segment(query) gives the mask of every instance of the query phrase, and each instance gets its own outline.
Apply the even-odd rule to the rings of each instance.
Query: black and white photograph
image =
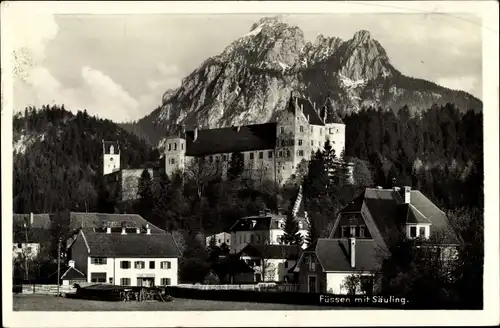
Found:
[[[18,2],[2,2],[2,230],[4,327],[103,326],[221,326],[388,325],[499,324],[498,171],[498,3],[493,1],[337,2],[230,2]],[[437,316],[432,310],[458,310]]]

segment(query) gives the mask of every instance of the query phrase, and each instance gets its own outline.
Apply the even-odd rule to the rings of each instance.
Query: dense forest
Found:
[[[89,116],[85,111],[72,114],[62,106],[44,106],[40,109],[27,108],[24,113],[15,116],[13,120],[14,160],[13,180],[14,184],[14,213],[46,213],[66,208],[77,211],[96,210],[97,198],[102,175],[102,140],[117,140],[120,145],[122,167],[139,167],[151,161],[158,161],[159,154],[136,136],[120,128],[113,122]]]

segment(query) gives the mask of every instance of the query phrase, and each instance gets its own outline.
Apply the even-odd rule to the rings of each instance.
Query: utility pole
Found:
[[[60,280],[60,269],[61,251],[61,246],[62,238],[60,237],[58,241],[58,267],[57,272],[58,270],[57,277],[57,296],[61,295],[60,294],[59,292]]]

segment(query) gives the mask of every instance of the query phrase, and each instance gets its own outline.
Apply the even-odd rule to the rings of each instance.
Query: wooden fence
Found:
[[[56,284],[44,285],[32,284],[28,285],[24,284],[26,285],[22,285],[22,291],[20,287],[18,290],[23,294],[39,294],[56,295],[58,290]],[[73,285],[59,285],[59,293],[76,293],[76,288],[73,287]],[[89,285],[89,283],[84,283],[79,285],[83,287]]]
[[[178,284],[177,287],[194,289],[205,290],[244,290],[261,291],[265,291],[288,292],[297,292],[299,288],[299,285],[291,284],[283,284],[267,283],[265,284],[242,284],[238,285],[234,284],[220,285],[184,284]]]

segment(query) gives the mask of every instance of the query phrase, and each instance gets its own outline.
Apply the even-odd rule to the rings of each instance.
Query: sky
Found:
[[[24,27],[15,30],[14,49],[16,56],[17,75],[14,82],[14,111],[21,111],[27,106],[40,106],[44,104],[64,104],[66,108],[74,112],[86,108],[89,114],[119,122],[137,120],[148,114],[161,104],[162,95],[168,89],[180,86],[182,79],[194,70],[207,58],[221,53],[232,41],[248,32],[254,22],[258,21],[263,15],[240,14],[236,15],[190,15],[168,14],[106,15],[44,14],[28,13],[16,22]],[[481,22],[476,16],[432,14],[325,14],[321,15],[285,15],[282,19],[301,28],[307,40],[314,41],[318,34],[350,39],[357,30],[369,30],[374,39],[378,40],[385,49],[393,65],[405,75],[426,79],[450,88],[467,91],[482,100],[482,55]]]

